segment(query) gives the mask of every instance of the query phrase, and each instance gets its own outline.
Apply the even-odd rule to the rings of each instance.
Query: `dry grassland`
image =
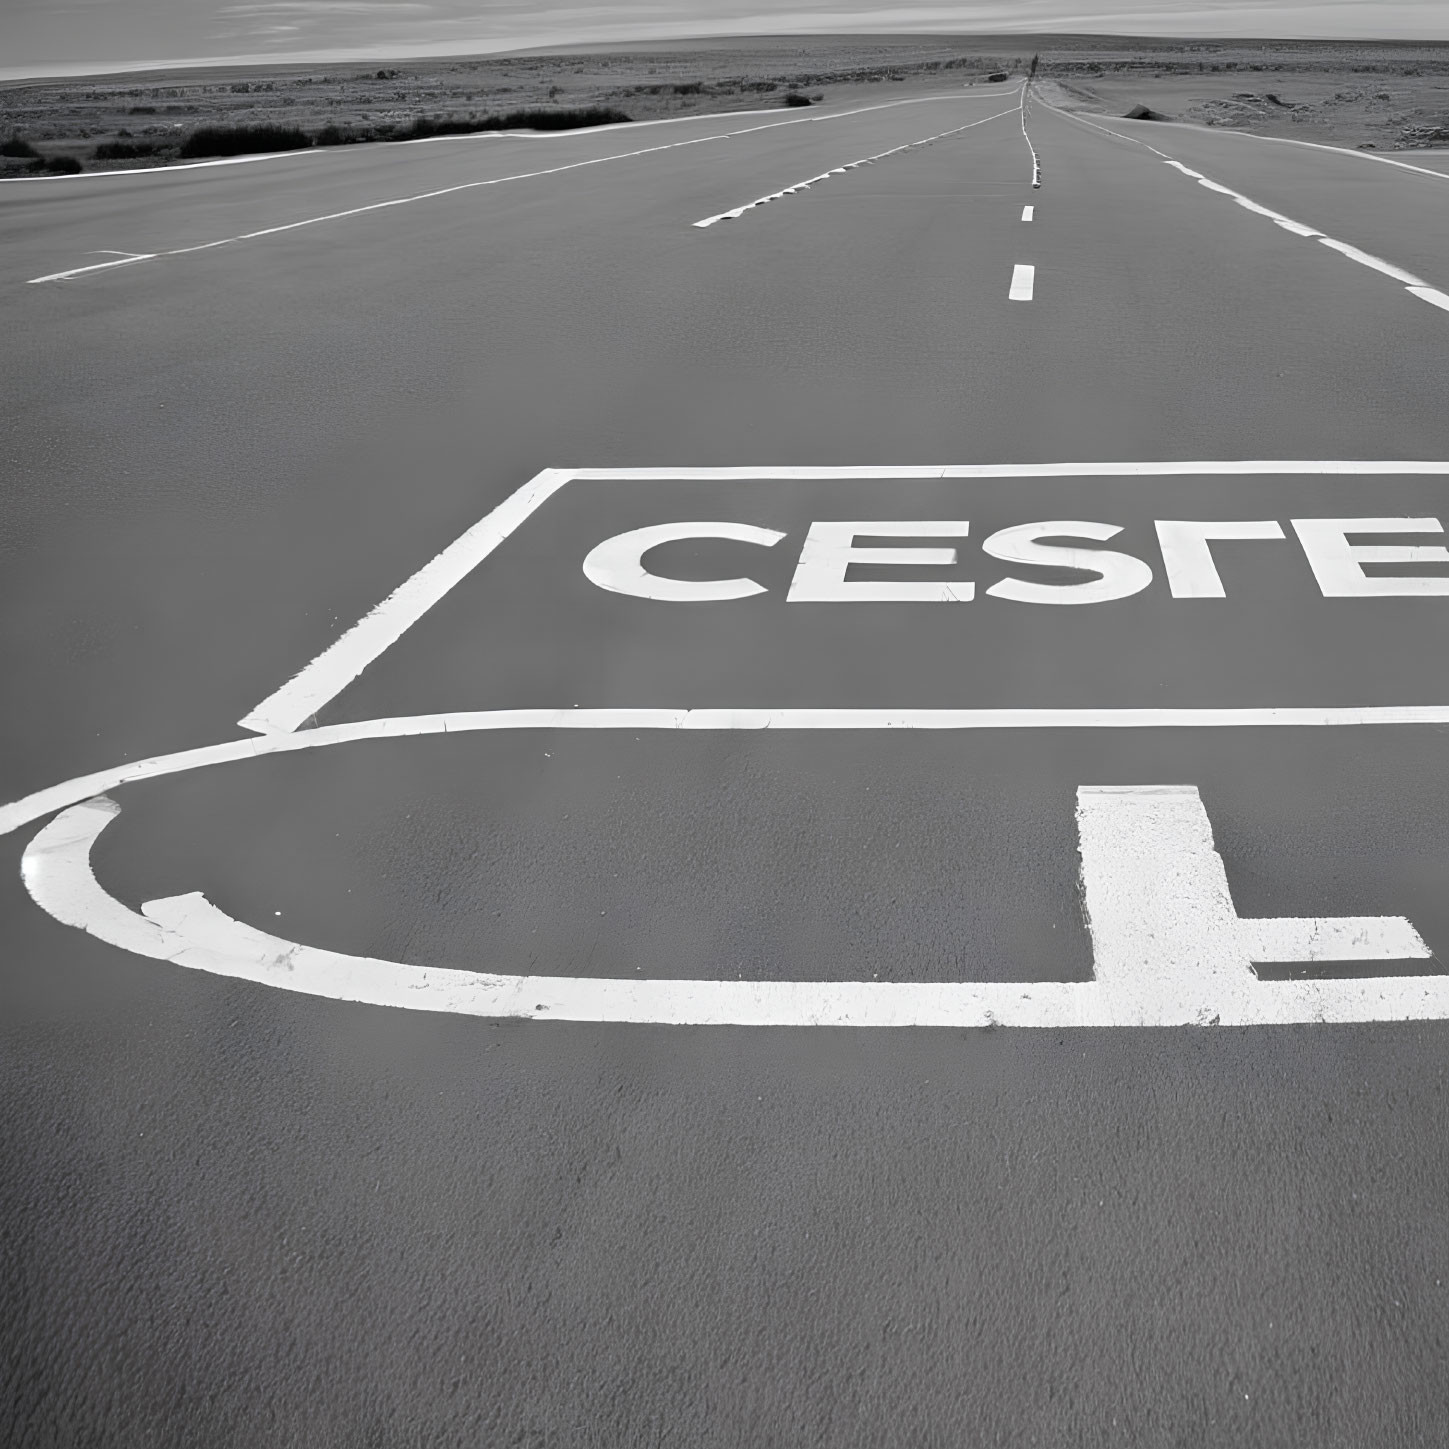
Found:
[[[44,168],[108,169],[173,163],[202,128],[263,127],[292,134],[291,145],[403,139],[439,127],[473,129],[519,110],[574,111],[598,107],[636,119],[766,108],[796,101],[843,103],[989,85],[992,73],[1021,74],[1035,52],[1052,97],[1082,111],[1121,116],[1137,105],[1176,120],[1390,151],[1449,144],[1449,45],[1399,43],[1186,41],[1105,37],[855,36],[697,41],[376,64],[220,68],[8,83],[0,87],[0,151],[0,175],[25,175]]]

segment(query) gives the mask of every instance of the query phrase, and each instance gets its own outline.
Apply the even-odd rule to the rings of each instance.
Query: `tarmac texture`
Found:
[[[241,722],[544,469],[613,471],[563,483],[302,717],[260,729],[257,758],[120,784],[88,868],[123,915],[197,891],[234,922],[303,947],[446,971],[647,983],[903,985],[1090,983],[1108,958],[1089,900],[1082,791],[1196,787],[1240,919],[1407,921],[1427,959],[1257,961],[1263,980],[1440,977],[1449,942],[1445,659],[1449,176],[1350,153],[1181,126],[1066,116],[1010,87],[890,104],[709,117],[537,139],[493,136],[301,154],[189,169],[3,183],[0,206],[8,472],[0,646],[7,664],[0,799],[248,735]],[[130,953],[37,907],[20,864],[52,805],[0,836],[3,1302],[0,1439],[18,1445],[1428,1445],[1449,1441],[1449,1196],[1443,1020],[1015,1028],[692,1025],[471,1016],[382,1006]],[[839,728],[541,726],[369,738],[291,753],[277,738],[361,722],[511,711],[835,711]],[[1210,547],[1217,597],[1167,541],[1182,521],[1259,528]],[[922,728],[923,711],[1054,711],[1045,722]],[[619,536],[668,524],[678,535],[633,558]],[[735,597],[670,599],[669,588],[745,580]],[[848,711],[908,712],[888,728],[845,723]],[[1131,729],[1097,716],[1163,710]]]

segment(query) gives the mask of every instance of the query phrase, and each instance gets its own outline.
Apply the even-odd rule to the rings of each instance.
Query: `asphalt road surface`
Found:
[[[903,103],[303,154],[155,173],[6,182],[0,194],[6,464],[0,814],[3,1352],[0,1440],[17,1445],[487,1446],[1441,1445],[1449,1441],[1449,892],[1446,490],[1449,471],[1449,182],[1443,157],[1374,158],[1185,127],[1069,118],[1009,86]]]

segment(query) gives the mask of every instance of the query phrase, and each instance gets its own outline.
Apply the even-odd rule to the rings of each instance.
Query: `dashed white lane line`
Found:
[[[1215,128],[1216,133],[1241,137],[1254,141],[1299,146],[1386,165],[1418,174],[1442,182],[1449,181],[1449,173],[1424,166],[1420,166],[1370,151],[1346,148],[1294,138],[1267,136],[1225,128]]]
[[[1034,205],[1026,205],[1023,209],[1021,220],[1028,223],[1034,219]]]
[[[1140,138],[1125,135],[1055,107],[1050,107],[1056,114],[1100,132],[1142,147],[1206,189],[1227,196],[1244,209],[1271,220],[1282,229],[1301,238],[1315,240],[1358,264],[1387,276],[1401,283],[1410,294],[1437,307],[1449,310],[1449,296],[1407,270],[1275,211],[1183,164]]]
[[[977,464],[941,466],[863,465],[542,469],[403,583],[239,721],[242,727],[267,735],[294,731],[317,713],[566,483],[624,481],[701,482],[882,481],[918,479],[1058,478],[1280,475],[1441,475],[1449,473],[1449,463],[1414,461],[1224,460],[1204,462],[1174,460],[1163,462],[1101,462],[1029,464]]]
[[[1011,113],[1001,112],[980,120],[852,161],[739,206],[691,223],[696,228],[708,228],[722,221],[737,219],[752,210],[789,195],[804,191],[830,178],[918,147],[923,147]]]
[[[1028,1027],[1238,1025],[1437,1019],[1449,1016],[1449,977],[1435,975],[1320,981],[1260,981],[1252,962],[1423,959],[1432,953],[1405,917],[1239,918],[1202,802],[1194,786],[1081,788],[1077,793],[1080,878],[1093,962],[1092,981],[914,983],[636,979],[524,976],[435,968],[338,953],[275,937],[233,920],[197,892],[146,902],[139,914],[108,893],[94,875],[90,851],[119,808],[107,799],[93,799],[68,809],[40,831],[22,856],[22,877],[32,900],[58,920],[136,955],[329,999],[480,1016],[703,1025]]]
[[[1407,289],[1415,295],[1434,306],[1449,312],[1449,295],[1432,287],[1424,286],[1411,286]]]
[[[1008,296],[1009,300],[1024,301],[1033,301],[1035,267],[1027,264],[1015,264]]]
[[[781,120],[600,157],[596,157],[533,171],[472,181],[338,211],[191,246],[163,250],[150,254],[138,254],[126,262],[94,264],[27,279],[32,284],[65,280],[116,265],[190,254],[333,221],[489,186],[559,174],[578,169],[709,142],[728,139],[786,126],[825,122],[926,101],[953,101],[960,98],[951,96],[909,98],[827,114]],[[177,168],[154,168],[159,171]]]

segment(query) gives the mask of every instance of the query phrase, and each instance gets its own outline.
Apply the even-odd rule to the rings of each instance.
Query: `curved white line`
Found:
[[[1131,922],[1114,955],[1110,931],[1100,942],[1096,914],[1110,914],[1120,881],[1104,879],[1091,907],[1094,956],[1105,948],[1113,981],[925,983],[679,980],[522,976],[425,967],[328,951],[283,940],[234,921],[196,892],[149,902],[137,914],[101,887],[90,864],[90,849],[120,808],[100,797],[68,809],[40,831],[22,857],[22,876],[33,901],[58,920],[134,954],[299,993],[366,1004],[478,1016],[681,1025],[1023,1027],[1246,1025],[1441,1019],[1449,1016],[1449,976],[1386,977],[1339,981],[1261,982],[1246,967],[1245,947],[1230,952],[1229,970],[1183,969],[1154,950],[1140,962],[1133,957],[1140,933]],[[1314,922],[1242,921],[1244,933],[1269,934],[1295,958],[1302,957],[1304,942],[1285,938]],[[1411,926],[1394,919],[1412,954],[1427,955]],[[1360,954],[1382,960],[1386,948]],[[1364,922],[1326,922],[1351,927]]]
[[[39,833],[23,857],[24,883],[35,902],[57,919],[132,953],[304,994],[384,1006],[491,1017],[678,1024],[887,1026],[1064,1026],[1108,1024],[1105,1001],[1094,983],[913,984],[842,982],[761,982],[513,976],[416,966],[311,948],[275,938],[231,920],[197,893],[147,903],[141,916],[108,894],[94,876],[88,856],[97,837],[119,811],[112,802],[100,798],[67,810]]]
[[[58,783],[0,807],[0,835],[123,785],[226,763],[365,740],[513,729],[666,730],[929,730],[1328,727],[1449,724],[1449,706],[1358,706],[1354,707],[881,709],[859,708],[567,709],[549,708],[482,711],[385,718],[252,737],[134,761]]]

